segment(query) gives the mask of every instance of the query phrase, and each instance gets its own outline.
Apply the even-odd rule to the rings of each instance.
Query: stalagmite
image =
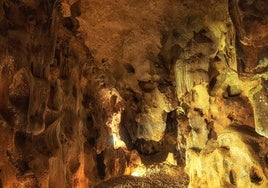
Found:
[[[132,187],[212,187],[268,187],[268,10],[268,0],[205,0],[201,1],[187,0],[116,0],[1,0],[0,5],[0,188],[41,188]]]

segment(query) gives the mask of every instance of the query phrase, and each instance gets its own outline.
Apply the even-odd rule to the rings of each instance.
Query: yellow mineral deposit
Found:
[[[247,188],[268,188],[268,21],[268,0],[115,0],[0,0],[0,188],[81,188],[94,187],[98,188],[127,187],[161,187],[222,188],[228,187]]]

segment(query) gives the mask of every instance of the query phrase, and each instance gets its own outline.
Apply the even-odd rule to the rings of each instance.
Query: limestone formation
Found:
[[[231,187],[268,187],[268,0],[116,0],[0,0],[0,188],[16,187],[20,188],[87,187]]]

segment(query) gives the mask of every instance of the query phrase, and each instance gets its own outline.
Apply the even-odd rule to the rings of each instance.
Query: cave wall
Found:
[[[39,0],[35,1],[13,0],[2,0],[0,4],[0,106],[0,187],[85,187],[92,186],[114,177],[133,174],[139,164],[158,164],[168,161],[170,166],[179,168],[173,175],[178,179],[183,178],[181,174],[187,174],[185,186],[194,187],[267,187],[268,167],[268,87],[267,76],[268,4],[265,0],[245,1],[231,0],[181,1],[173,0],[142,1],[122,0],[115,1],[79,0]]]

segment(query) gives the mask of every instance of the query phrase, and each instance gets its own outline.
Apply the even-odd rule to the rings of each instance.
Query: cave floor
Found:
[[[114,178],[104,182],[94,187],[97,188],[105,188],[109,187],[118,188],[133,188],[148,187],[163,188],[165,187],[170,188],[174,187],[181,188],[187,187],[189,178],[185,177],[185,179],[177,178],[171,176],[165,175],[153,175],[155,176],[145,177],[123,176],[121,177]]]
[[[102,183],[95,186],[95,188],[139,188],[144,187],[148,188],[152,187],[157,188],[176,188],[183,188],[188,186],[189,182],[189,176],[179,168],[172,165],[162,163],[162,164],[155,165],[151,165],[146,167],[146,174],[141,176],[142,177],[132,176],[124,176],[113,178],[103,182]]]

